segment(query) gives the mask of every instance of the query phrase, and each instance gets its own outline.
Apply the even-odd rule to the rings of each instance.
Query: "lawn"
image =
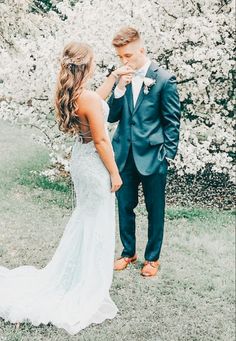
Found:
[[[161,259],[161,269],[157,278],[147,279],[140,276],[147,233],[147,219],[144,207],[140,205],[137,209],[137,250],[139,261],[124,271],[114,273],[111,295],[120,310],[115,319],[99,325],[92,325],[73,337],[51,325],[34,327],[27,323],[22,324],[16,331],[15,325],[0,320],[0,341],[64,341],[68,340],[89,341],[183,341],[187,340],[200,341],[216,340],[231,341],[235,340],[234,313],[234,281],[235,277],[234,266],[234,229],[235,217],[231,211],[220,211],[201,208],[172,206],[167,208],[165,235]],[[48,151],[34,143],[30,137],[30,130],[23,130],[0,121],[1,134],[0,139],[0,174],[0,264],[11,268],[28,263],[42,268],[51,258],[57,246],[72,210],[71,205],[71,187],[63,183],[52,184],[32,171],[39,171],[49,164]],[[117,239],[116,256],[120,255],[121,247],[117,227]]]

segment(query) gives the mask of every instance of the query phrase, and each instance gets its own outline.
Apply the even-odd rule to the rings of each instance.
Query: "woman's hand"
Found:
[[[117,79],[119,79],[118,84],[119,89],[124,90],[125,90],[125,87],[130,83],[131,83],[133,75],[135,71],[129,66],[127,65],[125,65],[117,69],[112,72],[113,76]]]
[[[125,83],[124,84],[123,87],[124,87],[129,83],[131,82],[133,73],[135,72],[130,66],[126,65],[123,66],[111,72],[111,73],[101,85],[97,88],[96,92],[101,98],[105,100],[109,96],[116,81],[118,80],[118,83],[121,79],[121,84]],[[127,77],[127,79],[123,79],[123,77]]]
[[[131,75],[135,72],[130,66],[126,65],[123,66],[118,68],[113,71],[112,72],[113,75],[117,78],[121,77],[119,76],[127,75]]]
[[[111,178],[111,192],[116,192],[121,187],[123,183],[121,178],[119,174],[120,173],[116,173],[116,174],[110,176]]]

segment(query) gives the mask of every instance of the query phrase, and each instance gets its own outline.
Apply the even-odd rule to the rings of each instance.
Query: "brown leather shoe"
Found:
[[[157,261],[146,261],[145,260],[144,265],[141,271],[141,275],[145,277],[151,277],[156,276],[157,273],[159,268],[160,268],[160,263],[157,259]]]
[[[114,270],[118,271],[123,270],[129,265],[127,264],[133,263],[137,260],[137,256],[136,254],[132,257],[121,257],[117,259],[114,263]]]

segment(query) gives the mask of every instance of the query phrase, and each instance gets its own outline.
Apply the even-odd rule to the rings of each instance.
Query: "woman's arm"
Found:
[[[96,92],[101,98],[105,100],[110,94],[116,81],[122,76],[126,75],[126,78],[132,79],[132,75],[134,72],[134,70],[130,67],[125,65],[111,72],[111,73],[105,80],[100,87],[97,88]]]
[[[84,92],[80,99],[80,111],[87,119],[89,123],[91,134],[96,148],[99,155],[105,166],[110,173],[112,186],[111,191],[113,192],[118,190],[122,184],[117,165],[114,158],[114,154],[110,140],[105,130],[104,121],[104,115],[102,109],[102,105],[101,100],[98,95],[94,92],[90,91],[84,91]]]
[[[107,76],[105,80],[101,85],[101,86],[97,88],[96,92],[101,98],[105,100],[109,95],[110,94],[115,83],[119,76],[113,71],[108,77]]]

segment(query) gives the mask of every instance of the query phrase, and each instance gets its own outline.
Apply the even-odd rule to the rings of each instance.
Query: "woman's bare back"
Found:
[[[82,141],[82,143],[88,143],[92,141],[93,140],[90,128],[90,126],[85,114],[84,105],[86,93],[87,90],[83,90],[85,91],[82,91],[78,100],[78,108],[79,108],[76,113],[77,117],[78,117],[79,135],[81,137]]]
[[[81,136],[83,143],[87,143],[93,140],[92,132],[91,131],[90,126],[86,113],[87,113],[88,105],[93,105],[97,113],[100,110],[102,114],[102,100],[98,94],[96,92],[88,90],[83,90],[80,95],[78,99],[78,109],[76,113],[77,116],[79,120],[78,124],[80,129],[79,136]],[[98,102],[100,107],[100,108],[98,106]]]

